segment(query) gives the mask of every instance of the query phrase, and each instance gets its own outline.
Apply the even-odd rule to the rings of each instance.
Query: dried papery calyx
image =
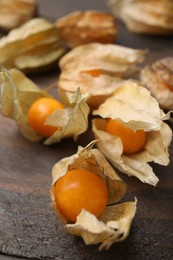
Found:
[[[0,68],[4,67],[8,68],[17,68],[25,72],[35,72],[44,70],[49,69],[57,63],[57,61],[62,55],[65,51],[65,49],[61,42],[56,29],[54,25],[42,18],[34,18],[21,26],[21,27],[12,30],[8,35],[1,38],[0,41]]]
[[[38,134],[32,129],[28,122],[28,112],[33,103],[37,100],[44,97],[48,97],[52,98],[47,92],[42,90],[28,78],[20,71],[16,69],[7,70],[3,69],[3,70],[0,74],[1,89],[0,106],[0,112],[5,116],[15,120],[18,127],[23,136],[32,141],[39,141],[44,139],[44,144],[49,145],[60,141],[64,138],[71,137],[76,140],[78,136],[87,130],[88,126],[88,120],[89,108],[84,98],[81,97],[79,88],[75,93],[69,97],[70,108],[58,109],[49,115],[45,121],[45,124],[58,128],[52,135],[45,139],[45,137]]]
[[[115,16],[119,17],[125,24],[127,28],[131,31],[136,33],[155,34],[162,35],[173,34],[173,0],[136,0],[107,0],[108,4]]]
[[[60,141],[65,138],[72,138],[77,141],[78,136],[87,131],[88,127],[88,117],[90,110],[86,102],[85,97],[82,97],[80,93],[80,89],[79,88],[72,94],[68,95],[68,103],[70,106],[63,110],[57,110],[56,112],[49,116],[45,123],[53,126],[60,127],[61,131],[59,130],[54,133],[54,134],[44,141],[44,144],[49,145]]]
[[[134,217],[136,209],[136,200],[133,202],[125,202],[121,204],[114,204],[123,198],[126,192],[126,186],[103,156],[98,149],[93,149],[94,141],[85,147],[79,147],[77,153],[69,157],[62,159],[53,166],[52,173],[53,180],[51,188],[51,194],[52,206],[59,218],[65,226],[68,233],[82,237],[84,241],[87,245],[100,243],[99,249],[107,249],[115,242],[123,241],[129,234],[132,221]],[[84,208],[81,211],[77,217],[77,221],[73,223],[63,216],[61,211],[58,207],[57,201],[56,186],[58,182],[72,170],[79,171],[82,169],[89,171],[98,176],[103,181],[107,188],[108,192],[108,197],[107,204],[101,215],[97,217],[93,214]],[[73,211],[73,206],[80,203],[75,197],[69,199],[73,200],[70,204]]]
[[[169,118],[170,114],[165,114],[159,107],[159,105],[155,98],[151,96],[149,91],[136,83],[130,81],[126,81],[120,84],[118,89],[114,92],[114,96],[107,99],[98,109],[93,112],[94,115],[98,115],[102,118],[95,118],[93,121],[93,132],[98,140],[97,145],[100,150],[113,165],[122,172],[130,176],[134,176],[141,180],[141,181],[155,186],[159,180],[154,173],[152,168],[149,164],[151,161],[165,166],[169,164],[169,148],[172,138],[172,132],[169,126],[163,121]],[[127,139],[127,133],[129,137],[129,131],[133,133],[130,136],[138,131],[142,131],[146,136],[145,141],[138,152],[132,152],[131,146],[136,143],[136,139]],[[110,119],[118,123],[118,129],[121,134],[114,131],[108,131],[108,121]],[[130,151],[124,151],[124,145],[130,141]]]
[[[32,141],[39,141],[43,138],[36,134],[32,128],[28,126],[27,119],[27,114],[30,106],[36,99],[49,96],[47,93],[42,90],[21,72],[16,69],[9,70],[3,69],[0,73],[0,87],[1,92],[0,103],[0,110],[1,114],[5,116],[14,120],[23,136]]]
[[[61,73],[57,85],[58,83],[58,92],[60,97],[63,104],[68,105],[68,96],[70,93],[74,93],[78,87],[79,85],[80,87],[81,95],[86,96],[86,100],[89,107],[93,109],[96,108],[102,103],[110,96],[111,96],[117,87],[118,83],[119,83],[123,80],[119,77],[115,77],[110,75],[104,74],[103,75],[101,71],[97,76],[93,76],[91,73],[93,72],[78,71],[80,72],[73,70],[66,70]]]
[[[5,31],[9,31],[17,27],[18,27],[31,19],[36,15],[37,9],[37,4],[35,0],[0,0],[0,28]]]
[[[62,39],[66,45],[72,48],[76,47],[76,46],[84,44],[93,42],[108,43],[112,43],[116,41],[117,30],[116,26],[115,19],[111,14],[95,11],[76,11],[58,19],[55,24],[57,28],[59,34]]]
[[[150,90],[151,94],[156,98],[159,103],[161,108],[167,110],[172,110],[173,108],[173,57],[169,56],[171,57],[166,57],[156,61],[152,64],[147,66],[141,70],[140,77],[142,83],[146,88]]]
[[[145,58],[147,51],[145,50],[134,49],[118,45],[108,44],[95,43],[86,44],[81,46],[76,47],[65,55],[59,60],[59,65],[62,71],[67,70],[73,70],[86,72],[95,70],[100,71],[104,74],[107,74],[117,76],[123,76],[128,75],[135,71],[137,67],[137,65],[143,62]]]
[[[77,86],[80,86],[82,95],[88,94],[87,102],[92,109],[98,107],[101,103],[105,101],[107,97],[111,96],[116,89],[118,83],[122,81],[122,78],[127,76],[131,74],[138,69],[138,65],[144,60],[146,52],[145,50],[140,50],[128,48],[117,45],[109,44],[91,43],[76,47],[60,59],[59,63],[61,70],[61,72],[58,83],[58,90],[62,100],[66,105],[67,101],[67,97],[68,93],[72,93],[76,90]]]

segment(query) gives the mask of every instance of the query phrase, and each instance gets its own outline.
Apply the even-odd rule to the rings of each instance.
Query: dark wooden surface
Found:
[[[4,117],[0,116],[0,227],[0,260],[31,259],[77,259],[93,260],[100,259],[132,260],[160,259],[169,260],[173,259],[173,143],[170,148],[171,160],[170,166],[165,167],[153,165],[155,172],[160,180],[156,188],[140,183],[136,178],[129,178],[124,175],[120,174],[122,178],[128,184],[128,191],[125,200],[138,198],[138,208],[136,216],[134,220],[130,234],[126,241],[112,246],[109,251],[98,252],[97,246],[86,246],[82,239],[69,235],[64,231],[63,227],[50,208],[49,188],[51,183],[51,171],[53,164],[60,159],[71,155],[76,152],[78,145],[86,145],[93,137],[90,131],[82,135],[76,143],[71,140],[65,140],[50,147],[46,147],[41,143],[33,143],[23,138],[18,131],[14,122]],[[146,60],[146,63],[150,62],[173,53],[173,37],[167,37],[166,38],[141,36],[128,33],[122,24],[118,23],[119,32],[117,43],[126,46],[138,48],[147,48],[151,51]],[[90,9],[108,11],[108,10],[103,0],[89,0],[85,1],[77,0],[39,0],[39,15],[47,18],[53,21],[58,18],[72,11]],[[36,75],[31,77],[34,81],[44,88],[57,80],[58,74],[58,69],[56,69],[44,75]]]

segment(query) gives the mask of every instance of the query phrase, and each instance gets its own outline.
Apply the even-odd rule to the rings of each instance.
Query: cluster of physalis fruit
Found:
[[[52,205],[59,218],[65,226],[68,232],[82,237],[86,244],[95,244],[100,243],[99,249],[107,249],[115,242],[122,241],[128,236],[132,221],[135,215],[137,200],[117,204],[126,194],[126,186],[109,163],[109,160],[115,168],[130,176],[135,176],[143,182],[156,186],[158,179],[149,163],[153,161],[162,165],[169,165],[169,154],[168,149],[172,139],[172,132],[170,127],[163,121],[169,119],[170,113],[166,114],[161,110],[157,101],[151,96],[149,91],[136,82],[129,80],[119,82],[113,94],[95,108],[90,109],[87,101],[92,99],[90,95],[82,95],[79,88],[73,93],[66,93],[67,105],[61,103],[37,86],[19,70],[15,69],[7,70],[3,69],[0,74],[1,84],[1,113],[5,116],[14,119],[21,133],[31,141],[39,141],[43,140],[44,144],[49,145],[70,137],[76,140],[78,136],[88,130],[88,114],[93,113],[92,128],[95,139],[85,147],[79,147],[77,153],[61,160],[55,164],[52,171],[53,181],[51,188]]]
[[[130,176],[134,176],[145,183],[156,186],[158,179],[149,163],[154,162],[165,166],[169,164],[169,148],[172,138],[172,131],[165,121],[169,119],[170,113],[164,113],[162,109],[173,110],[173,57],[167,57],[143,68],[140,73],[139,81],[127,80],[136,70],[137,65],[144,60],[146,50],[133,49],[114,44],[118,32],[114,17],[110,14],[95,11],[75,12],[59,19],[54,24],[42,18],[31,19],[35,14],[37,7],[35,1],[21,1],[21,7],[18,1],[2,1],[0,27],[11,32],[0,39],[0,67],[15,68],[10,70],[2,69],[0,76],[0,108],[1,114],[15,120],[19,130],[24,137],[34,142],[43,141],[46,146],[59,142],[66,137],[75,139],[88,130],[88,115],[92,114],[92,124],[93,140],[85,147],[79,147],[77,153],[61,160],[54,165],[52,171],[53,181],[51,187],[51,194],[52,206],[69,233],[82,237],[86,244],[100,244],[99,249],[108,249],[113,243],[124,240],[128,235],[136,210],[137,199],[128,202],[118,203],[126,195],[126,186],[114,169],[116,169]],[[126,23],[128,14],[127,9],[131,11],[128,19],[127,28],[129,24],[129,19],[134,13],[136,18],[136,10],[146,18],[142,27],[140,14],[139,18],[140,22],[133,23],[129,29],[136,32],[161,33],[172,33],[172,27],[170,27],[170,19],[162,19],[167,14],[172,17],[170,5],[165,1],[165,5],[159,3],[155,11],[150,12],[150,1],[142,1],[142,5],[138,5],[138,1],[128,1],[124,0],[125,4],[119,4],[120,1],[110,0],[109,3],[113,13]],[[59,101],[37,86],[23,73],[36,72],[52,68],[59,59],[58,65],[61,72],[57,81]],[[8,13],[12,4],[16,14]],[[66,49],[65,45],[72,49],[65,56]],[[147,22],[152,18],[152,24]],[[25,23],[19,28],[20,23]]]

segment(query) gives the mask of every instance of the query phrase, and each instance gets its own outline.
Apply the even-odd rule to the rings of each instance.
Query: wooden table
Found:
[[[90,131],[82,135],[76,143],[71,140],[65,140],[50,147],[45,146],[41,143],[32,143],[21,136],[14,122],[4,117],[0,116],[0,228],[0,260],[12,260],[20,258],[28,259],[70,259],[77,260],[81,259],[90,260],[116,259],[117,260],[160,259],[169,260],[173,259],[173,149],[173,143],[170,148],[171,162],[168,167],[153,165],[155,172],[160,179],[157,188],[142,183],[134,178],[129,178],[122,174],[119,175],[128,184],[128,192],[126,196],[126,200],[134,199],[135,195],[138,199],[138,206],[137,213],[134,220],[130,234],[126,241],[112,246],[109,251],[98,252],[98,246],[86,246],[81,239],[70,235],[65,232],[63,226],[57,219],[50,207],[49,189],[51,182],[51,171],[53,164],[60,159],[71,155],[76,152],[78,145],[85,145],[94,139]],[[117,43],[126,46],[137,48],[147,48],[151,51],[146,60],[146,63],[154,61],[158,58],[170,55],[173,51],[173,37],[168,37],[164,38],[158,37],[149,37],[130,34],[121,23],[118,23],[119,32]],[[62,1],[54,0],[49,1],[45,0],[39,0],[39,15],[47,18],[52,21],[72,11],[82,9],[80,10],[92,9],[109,11],[103,0],[89,0],[85,1],[77,0],[66,0]],[[32,76],[31,78],[43,88],[48,86],[57,80],[58,76],[58,68],[46,74]]]

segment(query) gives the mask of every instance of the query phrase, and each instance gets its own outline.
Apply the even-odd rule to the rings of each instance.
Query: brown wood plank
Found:
[[[50,208],[49,188],[51,183],[51,169],[54,163],[60,159],[71,155],[76,152],[78,145],[86,145],[93,137],[90,131],[82,135],[76,143],[71,140],[65,140],[50,147],[46,147],[41,143],[33,143],[27,140],[20,135],[14,122],[0,115],[0,230],[0,259],[5,260],[15,260],[19,257],[34,259],[72,259],[76,260],[81,259],[99,260],[110,259],[122,260],[127,259],[164,259],[168,260],[173,259],[173,177],[173,143],[170,148],[171,158],[171,162],[169,166],[165,167],[154,165],[155,172],[160,180],[157,188],[141,183],[136,178],[129,178],[124,175],[120,175],[128,185],[128,192],[125,199],[128,200],[138,197],[138,210],[128,239],[122,243],[116,244],[111,247],[109,251],[103,252],[98,252],[97,246],[86,246],[81,239],[67,234],[62,225],[58,220]],[[152,51],[147,57],[146,63],[150,62],[173,53],[173,37],[149,37],[136,35],[128,33],[122,24],[118,23],[119,29],[118,44],[138,48],[147,48]],[[45,0],[39,0],[39,14],[53,20],[69,12],[79,9],[83,10],[87,9],[108,10],[103,0],[90,0],[86,1],[76,0],[66,0],[62,1],[54,0],[49,1]],[[42,87],[44,88],[55,82],[58,76],[58,68],[44,75],[35,75],[31,78]]]

